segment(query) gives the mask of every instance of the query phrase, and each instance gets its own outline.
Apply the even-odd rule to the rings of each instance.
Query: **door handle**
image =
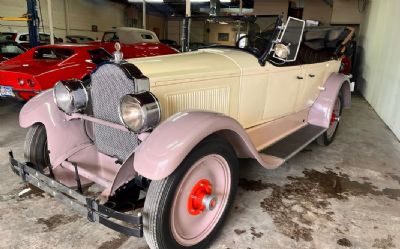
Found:
[[[309,77],[314,78],[316,76],[313,74],[309,74]]]
[[[300,80],[304,78],[300,76],[297,76],[297,80],[298,79]]]

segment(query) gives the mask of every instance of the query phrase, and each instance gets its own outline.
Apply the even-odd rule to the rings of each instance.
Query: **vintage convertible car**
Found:
[[[342,108],[350,106],[351,98],[349,77],[339,73],[341,55],[336,52],[344,49],[321,48],[315,51],[301,42],[304,29],[304,21],[290,17],[284,25],[279,17],[250,19],[243,17],[234,21],[244,30],[255,22],[262,28],[256,33],[240,34],[235,46],[216,46],[194,52],[124,61],[116,50],[114,62],[102,64],[91,75],[91,83],[88,87],[78,80],[60,81],[54,88],[30,100],[20,111],[20,125],[28,129],[25,146],[26,163],[18,162],[10,151],[11,168],[26,181],[42,189],[83,214],[93,221],[128,235],[146,238],[151,249],[206,248],[215,237],[233,203],[238,183],[238,158],[251,158],[267,169],[276,169],[314,140],[326,146],[333,141],[341,118]],[[82,186],[94,183],[103,190],[96,196],[90,196]],[[143,210],[139,204],[144,192],[145,197]],[[347,43],[337,42],[343,48]]]

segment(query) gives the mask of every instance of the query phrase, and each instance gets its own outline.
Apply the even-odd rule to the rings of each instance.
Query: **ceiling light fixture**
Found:
[[[143,0],[145,1],[141,0],[128,0],[128,2],[133,3],[143,3],[144,1],[150,3],[164,3],[164,0]],[[201,3],[210,2],[210,0],[190,0],[190,2],[195,3]],[[232,1],[230,0],[220,0],[221,3],[229,3]]]

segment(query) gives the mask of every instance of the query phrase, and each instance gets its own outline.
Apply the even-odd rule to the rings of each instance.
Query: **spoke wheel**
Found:
[[[162,180],[151,182],[147,195],[144,208],[144,232],[146,240],[152,249],[204,248],[208,246],[215,237],[223,222],[233,202],[237,187],[238,175],[238,163],[235,153],[229,144],[219,137],[210,137],[199,144],[185,159],[173,174]]]

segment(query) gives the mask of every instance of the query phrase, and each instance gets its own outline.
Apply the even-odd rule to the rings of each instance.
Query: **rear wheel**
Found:
[[[50,164],[49,153],[47,143],[47,137],[46,130],[43,124],[37,123],[30,127],[27,133],[24,147],[24,151],[25,159],[29,162],[40,172],[44,173]]]
[[[331,115],[330,124],[327,130],[317,139],[317,143],[321,145],[325,145],[326,146],[332,143],[336,135],[339,125],[342,113],[342,105],[343,101],[342,100],[342,96],[341,92],[340,92],[335,102],[335,104]]]
[[[206,248],[215,237],[223,222],[233,202],[237,190],[238,174],[238,161],[232,147],[220,137],[210,137],[199,144],[184,160],[174,173],[162,180],[152,181],[148,190],[144,207],[144,234],[148,244],[153,249]]]

